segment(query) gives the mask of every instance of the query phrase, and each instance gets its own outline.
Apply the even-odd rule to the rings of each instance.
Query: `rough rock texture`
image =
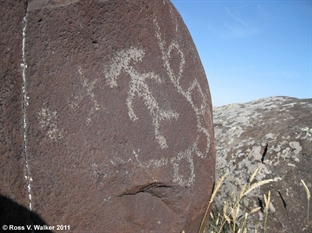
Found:
[[[14,16],[4,14],[1,24],[10,18],[14,18],[14,34],[5,40],[5,45],[18,51],[7,55],[12,57],[12,67],[4,74],[9,90],[0,90],[6,102],[0,105],[6,115],[1,125],[1,143],[6,145],[0,148],[7,154],[1,161],[1,173],[7,172],[7,163],[15,167],[10,170],[20,176],[6,175],[5,188],[0,192],[14,200],[18,196],[26,197],[27,202],[19,197],[19,202],[36,213],[49,225],[68,224],[73,232],[168,232],[197,232],[213,186],[215,167],[215,156],[211,101],[207,81],[195,47],[187,29],[178,13],[170,1],[120,1],[34,0],[23,6],[24,2],[13,3],[20,6],[20,12],[14,12]],[[8,187],[14,183],[17,187],[12,191]],[[15,112],[10,119],[9,112]]]
[[[27,183],[24,177],[24,154],[22,153],[23,147],[23,115],[22,88],[23,84],[22,79],[22,70],[20,65],[22,62],[22,22],[25,11],[25,2],[21,1],[0,1],[0,87],[0,194],[1,194],[21,205],[28,207],[28,202]],[[4,209],[1,204],[0,211]],[[19,212],[15,218],[20,217]]]
[[[26,207],[21,205],[2,195],[0,195],[0,226],[1,232],[6,232],[5,227],[6,226],[8,226],[7,232],[33,232],[30,230],[31,226],[31,224],[43,226],[48,224],[42,220],[37,214],[29,211],[30,210]],[[52,232],[49,230],[43,230],[39,232],[46,233]],[[29,229],[28,231],[27,225]]]
[[[241,104],[233,104],[214,108],[214,119],[217,157],[216,174],[216,180],[227,171],[229,174],[216,200],[216,205],[220,207],[233,191],[237,197],[242,187],[248,180],[250,176],[258,167],[259,171],[255,179],[257,181],[272,178],[275,182],[262,186],[249,194],[246,205],[250,209],[258,206],[263,201],[263,194],[267,194],[271,189],[271,202],[268,220],[268,232],[305,232],[307,209],[307,203],[306,193],[300,181],[303,179],[312,192],[312,99],[298,99],[286,97],[272,97]],[[261,232],[263,221],[263,213],[260,211],[249,217],[251,228],[247,231],[252,232],[256,229]],[[312,216],[312,208],[309,215]]]

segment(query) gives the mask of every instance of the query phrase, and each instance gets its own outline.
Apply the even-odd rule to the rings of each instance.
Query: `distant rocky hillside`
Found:
[[[306,193],[300,181],[304,180],[312,192],[312,99],[299,99],[287,97],[270,97],[242,104],[233,104],[214,108],[214,124],[217,156],[216,179],[227,172],[229,176],[223,185],[215,203],[218,208],[233,192],[237,196],[244,184],[248,182],[249,177],[258,167],[259,171],[255,178],[255,182],[266,179],[272,178],[275,182],[262,186],[249,194],[251,198],[245,203],[247,208],[251,209],[264,203],[263,194],[271,190],[271,202],[268,224],[268,232],[303,232],[305,228],[305,222],[307,210],[307,202]],[[249,220],[253,223],[248,232],[254,232],[254,229],[261,230],[263,222],[258,222],[264,217],[263,212],[259,211]],[[310,216],[312,216],[312,211],[310,207]]]

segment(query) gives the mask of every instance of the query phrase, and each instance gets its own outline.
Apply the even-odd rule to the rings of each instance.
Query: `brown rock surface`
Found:
[[[198,54],[187,29],[178,13],[169,1],[77,1],[35,0],[29,2],[17,18],[15,44],[18,48],[14,60],[16,68],[9,69],[8,73],[15,71],[16,84],[11,92],[16,98],[16,108],[6,103],[4,111],[16,111],[14,119],[4,118],[4,131],[18,139],[11,156],[20,158],[14,171],[23,175],[18,181],[23,183],[14,191],[5,190],[4,194],[13,197],[23,191],[27,201],[23,206],[28,206],[49,225],[69,225],[72,232],[182,232],[196,232],[207,204],[214,180],[215,153],[214,148],[211,101],[207,81]],[[15,132],[6,126],[7,122],[19,130]],[[3,150],[7,152],[12,147],[8,145]],[[0,143],[9,143],[5,137]],[[12,102],[12,96],[5,99]],[[8,185],[12,182],[8,176]],[[27,191],[31,196],[28,201]]]
[[[25,1],[0,1],[0,87],[0,194],[3,195],[21,205],[28,207],[28,200],[27,183],[24,177],[27,174],[24,172],[23,135],[23,105],[22,98],[23,94],[22,89],[23,85],[22,78],[22,70],[21,66],[22,60],[22,37],[23,19],[25,12]],[[0,209],[5,208],[1,205]]]
[[[269,212],[267,232],[306,232],[306,221],[308,203],[305,190],[301,183],[303,179],[312,192],[312,98],[304,100],[286,97],[271,97],[242,104],[233,104],[214,108],[214,119],[217,157],[216,174],[216,180],[227,171],[229,174],[216,200],[216,206],[220,207],[233,191],[237,197],[243,186],[248,180],[250,175],[258,168],[259,170],[255,178],[255,182],[271,178],[275,181],[251,192],[248,199],[245,203],[250,210],[258,206],[260,202],[264,203],[263,195],[271,191],[271,203]],[[260,211],[249,217],[249,228],[247,232],[262,231],[264,214]],[[312,216],[312,211],[310,207],[310,216]],[[312,225],[309,229],[311,231]]]

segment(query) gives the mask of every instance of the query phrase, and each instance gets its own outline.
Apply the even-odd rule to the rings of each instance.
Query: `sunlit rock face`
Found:
[[[5,114],[1,142],[6,145],[1,162],[6,179],[1,180],[1,193],[13,199],[18,198],[19,202],[40,216],[49,225],[70,225],[70,230],[77,232],[183,232],[196,232],[205,211],[214,182],[215,156],[211,100],[207,80],[197,52],[190,35],[179,14],[169,0],[161,1],[125,1],[33,0],[8,3],[1,3],[2,9],[18,9],[18,11],[3,12],[6,16],[1,24],[15,22],[14,33],[6,35],[4,51],[11,46],[19,53],[9,61],[14,65],[3,73],[5,86],[1,91],[4,101],[1,105],[1,113]],[[10,119],[9,112],[15,112],[14,116]],[[8,175],[8,164],[13,173]],[[14,190],[9,189],[14,182]]]
[[[229,174],[216,200],[216,206],[220,207],[223,203],[233,193],[238,196],[244,184],[248,184],[248,180],[251,174],[257,169],[259,169],[254,182],[271,179],[275,180],[269,184],[261,186],[250,193],[243,203],[250,210],[264,203],[263,194],[267,194],[271,189],[271,201],[268,220],[268,232],[304,232],[306,225],[307,207],[308,203],[305,190],[301,183],[303,179],[311,191],[312,187],[312,99],[298,99],[287,97],[272,97],[241,104],[233,104],[214,108],[214,119],[217,157],[216,180],[225,173]],[[265,213],[259,211],[248,217],[250,223],[248,232],[252,232],[256,229],[261,232]],[[312,213],[310,208],[310,217]]]

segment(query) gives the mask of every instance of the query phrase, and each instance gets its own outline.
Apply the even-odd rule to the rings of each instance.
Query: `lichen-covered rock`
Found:
[[[29,1],[19,18],[19,61],[22,65],[18,73],[17,85],[19,93],[17,108],[20,114],[16,125],[24,153],[20,162],[23,166],[18,172],[25,174],[23,191],[29,194],[28,206],[50,225],[70,225],[70,229],[75,232],[166,232],[196,232],[206,208],[214,181],[215,163],[211,100],[207,81],[198,54],[187,29],[178,13],[170,1],[124,1],[35,0]],[[11,110],[11,106],[5,105],[5,111]]]
[[[214,108],[214,118],[217,156],[216,179],[228,171],[230,175],[226,180],[216,200],[216,206],[221,206],[224,200],[228,199],[233,191],[237,197],[243,185],[247,183],[250,175],[258,168],[259,170],[255,178],[255,182],[271,178],[275,181],[251,192],[246,204],[249,209],[259,206],[260,202],[264,203],[263,194],[267,194],[271,189],[271,201],[268,220],[268,227],[267,232],[304,232],[306,227],[307,203],[306,192],[300,181],[303,180],[312,191],[312,99],[298,99],[286,97],[272,97],[241,104],[233,104]],[[256,229],[260,231],[263,225],[263,212],[260,211],[249,217],[250,226],[248,232],[252,232]],[[310,217],[312,214],[312,209],[310,209]]]

